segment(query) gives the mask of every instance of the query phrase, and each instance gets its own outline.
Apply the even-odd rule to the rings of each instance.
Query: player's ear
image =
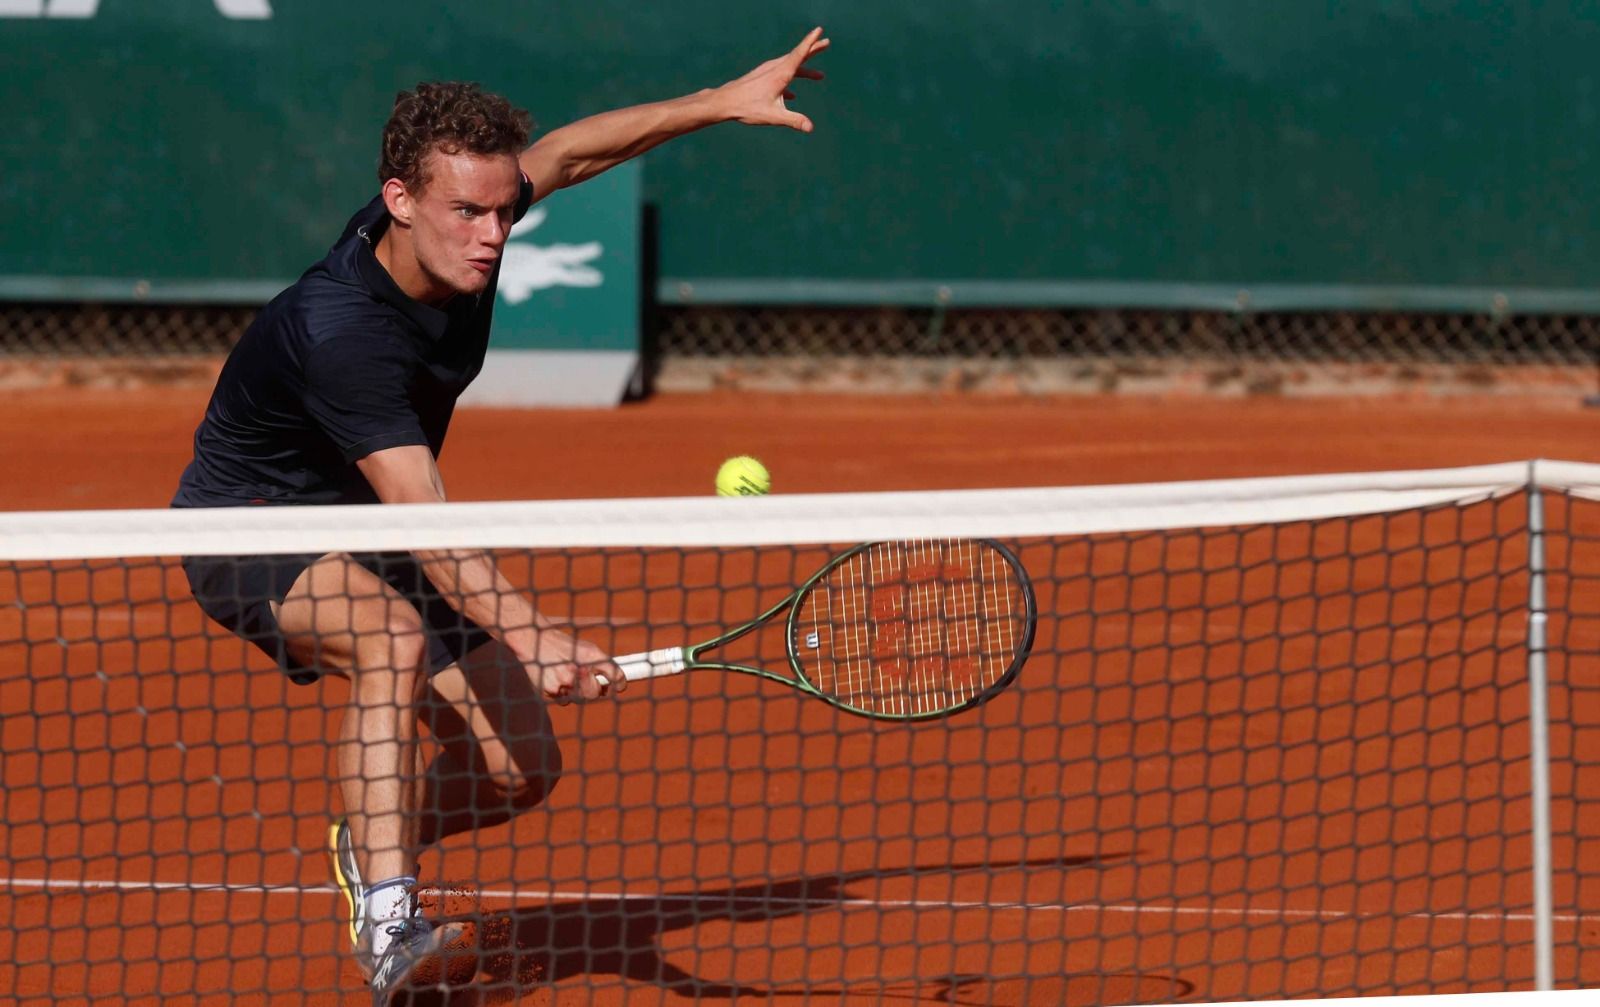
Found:
[[[382,194],[387,209],[393,219],[406,226],[411,225],[414,211],[413,199],[403,182],[397,178],[390,178],[383,183]]]

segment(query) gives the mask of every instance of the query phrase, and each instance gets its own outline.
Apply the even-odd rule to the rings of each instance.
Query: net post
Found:
[[[1527,494],[1529,590],[1528,598],[1527,663],[1529,698],[1530,763],[1533,841],[1532,859],[1535,989],[1553,990],[1553,903],[1548,719],[1547,628],[1548,615],[1546,591],[1544,500],[1537,476],[1536,463],[1530,463]]]

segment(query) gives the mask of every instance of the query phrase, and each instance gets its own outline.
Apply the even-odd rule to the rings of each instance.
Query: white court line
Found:
[[[509,900],[576,901],[584,900],[713,902],[721,905],[778,906],[802,909],[884,909],[1053,911],[1065,913],[1094,913],[1332,921],[1374,919],[1412,919],[1475,922],[1533,922],[1533,913],[1465,912],[1356,913],[1344,910],[1207,907],[1139,904],[1060,903],[1048,902],[872,899],[815,899],[682,893],[627,893],[586,890],[515,888],[461,892],[462,896]],[[0,888],[93,893],[106,892],[175,891],[280,895],[333,895],[338,889],[328,886],[199,884],[182,882],[0,878]],[[1551,917],[1555,922],[1576,923],[1593,918],[1593,914],[1559,913]],[[425,894],[441,894],[441,889],[422,887]]]

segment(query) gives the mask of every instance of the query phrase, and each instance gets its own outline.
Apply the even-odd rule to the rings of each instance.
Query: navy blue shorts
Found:
[[[286,642],[271,609],[274,603],[280,604],[301,574],[323,554],[310,553],[279,555],[183,557],[182,563],[196,601],[207,615],[272,658],[294,683],[314,684],[326,670],[297,662],[288,652]],[[437,591],[410,553],[353,553],[353,560],[388,583],[417,610],[427,631],[430,673],[436,673],[493,638],[486,631],[456,610]]]

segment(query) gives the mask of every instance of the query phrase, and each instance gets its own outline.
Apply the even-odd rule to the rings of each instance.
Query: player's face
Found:
[[[520,188],[521,173],[515,155],[434,154],[429,154],[427,185],[412,197],[411,238],[418,266],[441,293],[478,294],[486,288],[507,240]]]

